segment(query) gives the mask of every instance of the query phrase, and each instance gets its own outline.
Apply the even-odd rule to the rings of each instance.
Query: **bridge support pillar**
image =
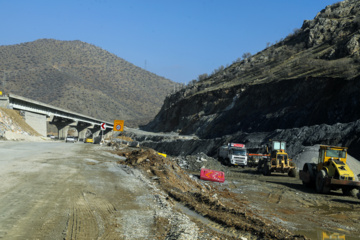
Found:
[[[94,126],[93,128],[89,128],[93,136],[94,137],[98,137],[100,135],[101,131],[99,126]]]
[[[60,140],[62,140],[66,139],[70,125],[74,123],[74,121],[73,120],[56,117],[52,116],[50,119],[49,123],[55,125],[58,131],[58,136]]]
[[[40,134],[43,136],[47,136],[46,115],[38,114],[22,110],[22,111],[19,112],[24,116],[25,122],[29,125]]]
[[[92,127],[88,129],[91,131],[94,141],[94,143],[100,143],[101,139],[101,136],[99,136],[101,132],[101,130],[100,125],[95,125]]]
[[[110,138],[111,137],[113,132],[112,129],[113,128],[106,128],[106,130],[104,130],[103,135],[104,133],[104,138]]]
[[[86,133],[89,131],[87,130],[89,129],[85,128],[80,131],[78,131],[78,135],[79,141],[85,141],[86,135]]]
[[[91,124],[83,122],[76,122],[76,124],[74,126],[78,132],[78,137],[79,139],[77,140],[82,141],[84,141],[86,137],[86,133],[87,133],[90,126],[92,126]]]
[[[58,129],[58,133],[59,139],[63,140],[66,139],[67,135],[68,135],[68,131],[70,127],[69,125],[60,125],[62,126],[58,125],[57,124]],[[58,127],[60,126],[60,128]]]

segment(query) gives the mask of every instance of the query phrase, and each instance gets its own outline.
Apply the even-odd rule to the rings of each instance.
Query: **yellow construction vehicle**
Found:
[[[296,177],[296,166],[288,156],[286,152],[286,142],[284,141],[272,140],[272,144],[271,148],[270,153],[267,157],[263,157],[263,159],[259,161],[258,166],[258,171],[263,173],[265,175],[271,175],[271,172],[277,172],[286,173],[291,177]],[[269,152],[268,148],[266,152]]]
[[[322,231],[318,233],[318,239],[321,240],[345,240],[346,238],[347,237],[343,234],[338,233],[334,233]]]
[[[315,186],[318,193],[328,193],[332,190],[342,189],[343,194],[346,195],[356,196],[357,191],[360,187],[360,183],[357,178],[347,164],[347,147],[342,147],[334,146],[320,145],[319,152],[318,163],[305,163],[302,171],[299,172],[299,176],[305,186]]]

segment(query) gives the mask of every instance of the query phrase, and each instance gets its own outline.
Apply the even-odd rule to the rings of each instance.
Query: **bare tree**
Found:
[[[198,81],[201,81],[206,79],[207,77],[208,79],[208,75],[209,74],[205,73],[198,76]]]
[[[251,57],[252,56],[251,53],[247,52],[243,54],[242,57],[243,59],[247,59]]]

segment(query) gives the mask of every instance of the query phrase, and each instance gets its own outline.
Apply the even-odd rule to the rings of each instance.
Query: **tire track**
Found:
[[[120,238],[116,232],[116,228],[119,226],[116,222],[116,217],[117,211],[115,207],[109,202],[105,199],[98,196],[94,193],[89,191],[85,191],[78,194],[77,198],[73,202],[73,206],[70,213],[68,222],[67,227],[66,235],[66,239],[70,240],[83,239],[113,239]]]

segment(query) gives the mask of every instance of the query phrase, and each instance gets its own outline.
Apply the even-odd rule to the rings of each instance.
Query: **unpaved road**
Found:
[[[233,192],[244,197],[248,200],[248,208],[262,216],[295,233],[300,234],[312,239],[331,239],[323,237],[332,235],[332,239],[348,239],[346,240],[360,239],[360,200],[354,197],[347,196],[343,196],[341,190],[333,191],[329,194],[317,194],[314,189],[303,186],[301,181],[297,178],[290,178],[286,174],[274,173],[270,176],[264,176],[258,173],[255,168],[231,168],[232,176],[227,178],[227,180],[223,186],[229,188]]]
[[[343,196],[339,191],[328,195],[317,194],[313,190],[303,187],[300,180],[283,175],[263,176],[250,168],[231,168],[224,184],[201,181],[196,179],[196,173],[190,178],[184,177],[176,167],[164,168],[164,164],[144,161],[143,168],[150,178],[145,178],[138,168],[120,164],[124,159],[108,152],[110,148],[80,143],[46,142],[42,143],[24,142],[0,142],[0,239],[239,239],[241,235],[249,239],[262,239],[236,230],[234,223],[242,217],[237,214],[231,215],[232,211],[246,212],[243,224],[256,231],[257,224],[269,222],[264,228],[279,226],[292,232],[313,239],[323,239],[327,236],[350,240],[360,239],[360,202],[357,198]],[[195,187],[205,194],[209,193],[210,199],[204,195],[197,199],[192,196],[198,196]],[[185,204],[199,211],[198,215],[184,207]],[[217,210],[214,205],[208,203],[226,204]],[[234,217],[226,219],[213,217],[217,215]],[[211,216],[216,223],[203,216]],[[173,197],[182,203],[176,205]],[[172,194],[172,197],[164,193],[161,189]],[[171,173],[165,169],[175,170]],[[258,217],[264,220],[257,221]]]
[[[0,239],[158,239],[157,227],[154,223],[160,214],[170,218],[174,216],[168,208],[161,195],[156,193],[156,189],[149,187],[148,183],[133,169],[129,169],[116,163],[120,157],[108,153],[98,145],[90,145],[79,143],[47,142],[43,143],[23,142],[0,142]],[[191,224],[186,228],[191,229]]]

